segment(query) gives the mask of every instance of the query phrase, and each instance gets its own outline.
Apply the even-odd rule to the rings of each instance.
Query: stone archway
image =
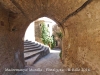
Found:
[[[23,52],[23,39],[25,31],[28,26],[29,23],[34,20],[40,17],[45,16],[52,18],[54,18],[62,28],[64,31],[63,48],[63,58],[65,66],[69,65],[70,63],[70,67],[77,67],[75,66],[81,67],[79,66],[83,67],[85,66],[90,68],[95,72],[98,74],[100,74],[100,66],[99,68],[100,63],[99,60],[100,62],[99,56],[100,58],[100,39],[99,35],[100,29],[99,23],[100,25],[99,17],[100,19],[99,9],[100,1],[98,0],[76,0],[78,1],[70,0],[56,0],[58,1],[52,0],[11,0],[3,1],[5,0],[0,0],[0,16],[1,14],[0,21],[0,46],[1,50],[0,53],[2,60],[1,58],[0,65],[2,65],[0,68],[0,73],[1,75],[3,74],[8,75],[10,74],[8,72],[4,72],[5,68],[22,68],[24,67]],[[69,33],[68,41],[67,39],[66,41],[67,34]],[[12,75],[13,75],[17,72],[12,72],[14,73],[10,73]],[[66,31],[68,28],[68,33]]]
[[[28,29],[28,30],[32,32],[27,33],[31,35],[28,35],[27,39],[24,37],[25,38],[23,42],[24,42],[24,57],[26,66],[28,66],[34,64],[35,59],[34,59],[36,55],[37,55],[39,54],[35,52],[39,52],[40,53],[38,48],[36,47],[39,46],[37,47],[41,47],[38,45],[36,45],[36,46],[34,45],[33,47],[32,44],[29,43],[34,43],[35,44],[36,43],[41,44],[42,47],[43,42],[42,42],[41,38],[40,34],[41,36],[41,30],[40,32],[41,28],[40,30],[41,26],[40,24],[43,24],[41,23],[46,22],[47,27],[49,23],[49,28],[48,26],[50,32],[51,30],[53,31],[51,32],[50,33],[50,38],[51,36],[55,36],[56,35],[57,37],[57,32],[59,32],[59,31],[63,34],[61,31],[62,28],[57,26],[59,25],[51,19],[47,17],[41,17],[39,18],[34,21],[32,21],[30,25],[28,25],[29,27],[31,24],[31,27],[35,27],[30,29],[32,30]],[[50,51],[52,54],[54,50],[56,53],[56,50],[59,50],[60,53],[61,49],[62,46],[60,45],[62,45],[60,38],[61,40],[61,37],[57,40],[60,40],[59,42],[59,46],[56,47],[55,45],[51,47],[51,44],[50,47],[48,44],[48,48],[49,46],[50,48],[51,51]],[[35,40],[33,37],[33,33],[35,33],[34,38],[35,36]],[[29,61],[30,58],[31,60],[33,58],[33,62],[32,60]],[[35,48],[35,50],[31,48],[35,47],[33,48]],[[30,39],[31,36],[33,38]],[[46,19],[44,19],[41,18],[45,18]],[[27,31],[26,29],[25,33]],[[31,49],[31,51],[27,51],[30,50]],[[53,51],[51,50],[52,48],[53,50]],[[43,19],[42,20],[41,20],[39,19]],[[55,37],[54,40],[55,42]],[[28,38],[29,37],[29,40]],[[34,54],[35,53],[37,54]]]

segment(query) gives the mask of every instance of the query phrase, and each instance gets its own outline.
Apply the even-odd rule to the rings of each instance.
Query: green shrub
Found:
[[[61,50],[59,54],[60,58],[62,58],[62,52]]]

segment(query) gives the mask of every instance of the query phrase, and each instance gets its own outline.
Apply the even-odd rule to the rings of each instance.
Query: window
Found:
[[[48,26],[49,28],[49,23]]]
[[[42,25],[40,24],[39,24],[40,26]]]

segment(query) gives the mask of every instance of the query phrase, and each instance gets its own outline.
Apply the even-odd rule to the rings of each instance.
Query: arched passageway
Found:
[[[63,34],[60,27],[58,27],[58,25],[52,20],[46,17],[42,17],[40,18],[39,18],[36,20],[30,23],[30,24],[26,30],[25,32],[24,41],[24,54],[25,64],[26,66],[30,66],[36,63],[37,61],[50,53],[54,53],[58,52],[57,55],[53,55],[56,56],[58,56],[57,58],[61,57],[61,54],[60,57],[59,55],[61,51],[62,43],[62,34]],[[58,45],[56,45],[56,40],[58,43]],[[56,59],[55,61],[58,59],[54,58]],[[50,60],[52,60],[51,58]]]
[[[11,72],[5,71],[5,68],[12,69],[17,68],[19,69],[24,68],[23,42],[25,31],[28,26],[29,23],[37,19],[37,18],[45,16],[50,18],[57,22],[62,28],[63,33],[64,31],[64,36],[62,39],[62,59],[64,63],[64,67],[77,68],[81,68],[81,69],[85,68],[85,69],[89,68],[91,70],[88,72],[84,72],[80,71],[81,75],[82,74],[88,73],[86,74],[89,75],[90,72],[91,74],[92,75],[99,75],[100,73],[100,66],[99,68],[100,62],[100,38],[99,34],[100,32],[100,16],[99,12],[100,6],[99,8],[100,2],[99,0],[75,0],[56,0],[58,1],[52,0],[11,0],[3,1],[5,0],[0,0],[0,57],[3,59],[0,59],[0,74],[3,75],[13,75],[17,73],[17,71],[13,71]]]

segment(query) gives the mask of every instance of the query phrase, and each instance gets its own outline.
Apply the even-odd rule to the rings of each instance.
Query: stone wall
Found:
[[[61,44],[62,40],[62,37],[58,37],[57,32],[58,34],[61,33],[63,34],[60,27],[57,26],[59,25],[54,25],[53,28],[53,32],[54,38],[56,42],[54,43],[56,43],[55,47],[61,48],[62,46],[62,42]]]
[[[15,14],[8,10],[5,10],[1,5],[0,8],[0,59],[1,57],[0,62],[0,75],[13,75],[18,72],[12,71],[14,72],[9,72],[5,71],[5,68],[11,69],[12,68],[24,68],[24,60],[23,49],[24,51],[23,47],[24,49],[23,45],[23,41],[22,38],[23,34],[21,34],[21,30],[22,31],[26,29],[23,29],[22,30],[21,25],[26,23],[27,24],[28,24],[26,19],[25,20],[22,14],[19,14],[17,17],[17,14]],[[24,22],[24,23],[21,22],[25,21]],[[17,27],[20,26],[20,28]]]
[[[40,26],[41,22],[36,21],[34,25],[35,27],[35,41],[37,41],[41,43],[42,43],[41,36],[41,24]]]
[[[4,71],[4,68],[9,66],[11,66],[6,64],[10,62],[11,63],[9,60],[12,60],[12,57],[10,58],[7,57],[11,55],[10,49],[7,49],[10,47],[7,45],[11,45],[8,43],[10,41],[6,42],[8,41],[4,41],[10,39],[6,37],[8,36],[9,38],[8,33],[8,13],[6,13],[6,11],[1,7],[0,6],[0,11],[3,11],[1,12],[0,13],[0,59],[1,57],[0,62],[0,73],[1,75]],[[8,54],[8,52],[9,52],[9,53]],[[7,60],[7,61],[6,62],[6,60]]]
[[[100,59],[100,20],[99,22],[100,18],[100,14],[99,9],[100,9],[99,4],[100,6],[100,1],[96,0],[94,0],[94,1],[90,3],[87,7],[82,10],[76,15],[73,16],[68,19],[64,25],[64,28],[69,30],[67,31],[69,32],[65,32],[65,37],[68,37],[68,39],[62,43],[67,45],[64,48],[66,53],[65,54],[65,66],[67,63],[67,66],[72,67],[83,67],[91,69],[91,72],[95,72],[99,75],[100,73],[100,61],[99,63]],[[67,34],[69,34],[69,38],[68,36]],[[94,73],[93,75],[95,75]]]
[[[92,2],[82,10],[77,13],[77,14],[73,16],[69,16],[70,18],[66,20],[65,20],[68,15],[84,4],[87,0],[56,0],[58,1],[52,0],[11,0],[3,1],[5,0],[0,0],[0,59],[0,75],[14,75],[14,72],[8,72],[8,73],[3,70],[6,68],[23,68],[24,66],[23,43],[23,38],[26,30],[29,24],[30,23],[40,17],[46,16],[54,20],[58,23],[61,27],[64,33],[64,35],[62,41],[62,58],[65,66],[72,67],[81,67],[90,68],[91,70],[91,74],[93,71],[93,75],[95,75],[95,71],[98,75],[100,75],[100,25],[99,27],[100,21],[99,22],[100,16],[100,1],[98,0],[92,0]],[[63,24],[61,23],[66,22]]]

